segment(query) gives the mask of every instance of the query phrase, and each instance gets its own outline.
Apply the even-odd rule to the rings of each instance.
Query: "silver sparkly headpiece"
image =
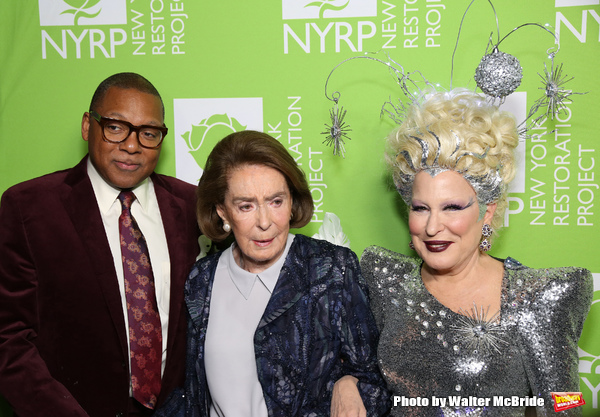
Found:
[[[450,170],[456,171],[464,177],[470,184],[476,192],[479,208],[479,217],[482,218],[488,204],[495,202],[500,198],[505,188],[505,185],[500,174],[499,169],[489,172],[488,174],[479,176],[468,174],[468,166],[462,169],[457,168],[462,158],[470,156],[479,159],[485,159],[489,150],[489,146],[481,155],[473,152],[465,152],[458,154],[461,143],[460,137],[452,132],[455,140],[455,148],[450,157],[454,156],[452,166],[440,166],[439,162],[439,158],[441,150],[441,143],[439,137],[431,131],[427,132],[434,137],[438,144],[433,162],[428,164],[431,153],[428,143],[421,138],[417,136],[410,135],[409,137],[418,143],[422,150],[420,162],[416,167],[413,163],[409,153],[405,150],[398,155],[396,161],[398,161],[402,158],[412,172],[410,173],[398,173],[394,181],[398,192],[406,204],[410,205],[412,198],[413,183],[417,174],[422,171],[426,172],[433,177],[443,172]]]
[[[557,49],[550,48],[546,53],[551,62],[550,71],[544,63],[544,74],[538,74],[542,80],[544,95],[534,102],[525,119],[517,128],[521,137],[527,137],[527,132],[544,118],[553,118],[566,109],[565,101],[574,94],[579,94],[563,88],[564,84],[574,78],[562,74],[562,64],[555,67],[554,59],[561,46],[556,35],[545,26],[535,23],[525,23],[513,29],[501,39],[497,13],[491,0],[487,0],[493,11],[496,21],[497,42],[493,43],[490,36],[485,54],[475,72],[474,78],[478,88],[485,94],[491,105],[499,106],[504,102],[505,98],[516,90],[521,83],[522,69],[519,60],[515,57],[499,50],[499,46],[510,35],[524,27],[533,26],[540,28],[553,36]],[[396,102],[390,100],[383,104],[381,113],[386,113],[399,125],[405,117],[407,110],[421,98],[427,90],[435,90],[435,86],[426,79],[419,71],[405,72],[404,67],[386,55],[386,59],[376,58],[372,52],[361,56],[351,57],[341,62],[332,69],[325,82],[325,95],[327,99],[334,102],[334,107],[330,112],[330,124],[324,124],[328,128],[321,133],[326,135],[325,143],[334,148],[334,155],[345,155],[344,139],[349,140],[349,125],[344,121],[346,110],[337,108],[341,93],[336,90],[330,97],[327,87],[333,73],[341,64],[356,59],[366,59],[385,64],[400,87],[403,97]],[[462,17],[452,58],[450,81],[450,91],[452,87],[452,81],[454,69],[454,58],[460,37],[462,27],[466,14],[475,0],[471,0]]]

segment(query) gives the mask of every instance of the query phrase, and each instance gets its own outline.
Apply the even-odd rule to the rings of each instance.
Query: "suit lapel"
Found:
[[[120,292],[114,267],[114,262],[107,238],[97,202],[91,183],[87,174],[87,156],[80,163],[71,170],[65,179],[65,188],[61,197],[66,210],[81,241],[82,246],[87,254],[93,274],[93,279],[97,280],[101,288],[108,309],[120,339],[122,352],[127,358],[127,337]]]
[[[273,321],[279,317],[289,309],[306,293],[308,285],[307,271],[302,262],[297,262],[298,254],[301,249],[302,244],[297,235],[289,251],[277,281],[276,285],[259,324],[257,329],[260,329]]]
[[[185,209],[187,202],[173,195],[170,191],[167,183],[154,173],[151,178],[153,182],[164,228],[168,247],[171,269],[171,280],[169,315],[169,330],[167,351],[169,351],[175,341],[175,336],[179,323],[183,301],[183,289],[189,270],[189,253],[194,249],[189,247],[189,242],[186,238],[189,234],[185,229],[191,224],[186,217],[187,213]]]
[[[191,321],[198,331],[199,337],[199,344],[203,345],[208,323],[213,284],[215,279],[216,270],[222,251],[207,257],[196,263],[193,267],[186,285],[185,294],[185,301]]]

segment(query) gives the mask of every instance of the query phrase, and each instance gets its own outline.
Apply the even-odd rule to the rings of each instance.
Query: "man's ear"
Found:
[[[83,115],[81,125],[81,132],[82,138],[86,141],[88,141],[89,136],[90,122],[90,114],[86,111]]]

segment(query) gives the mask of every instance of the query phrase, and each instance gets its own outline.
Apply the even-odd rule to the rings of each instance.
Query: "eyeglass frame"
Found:
[[[115,144],[122,143],[131,135],[132,131],[136,133],[136,137],[139,145],[144,148],[149,149],[156,149],[160,147],[168,132],[168,128],[163,124],[163,126],[145,125],[134,125],[127,121],[118,119],[109,118],[102,116],[94,110],[89,110],[88,114],[98,123],[101,128],[103,140],[109,143]],[[124,124],[129,128],[129,133],[125,137],[125,138],[119,141],[112,141],[107,138],[104,131],[106,123],[110,122],[116,122]],[[150,128],[159,130],[161,132],[162,136],[158,144],[152,147],[143,145],[139,137],[139,131],[144,128]]]

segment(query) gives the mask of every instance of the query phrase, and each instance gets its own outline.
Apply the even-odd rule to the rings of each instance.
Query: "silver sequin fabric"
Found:
[[[425,289],[420,276],[421,260],[373,246],[366,249],[361,258],[361,269],[370,289],[371,305],[381,334],[378,349],[379,366],[393,396],[429,400],[429,407],[399,403],[392,408],[391,416],[524,416],[525,405],[536,404],[543,398],[543,406],[536,406],[537,417],[555,415],[551,392],[579,392],[577,343],[592,300],[593,286],[591,273],[587,269],[573,267],[545,269],[529,269],[510,257],[505,260],[499,316],[494,317],[494,311],[486,317],[470,318],[452,311],[444,306]],[[515,406],[505,400],[513,396],[530,400]],[[559,413],[570,416],[581,415],[581,406]],[[434,398],[447,400],[445,406],[432,406]],[[450,405],[449,400],[468,402]]]

